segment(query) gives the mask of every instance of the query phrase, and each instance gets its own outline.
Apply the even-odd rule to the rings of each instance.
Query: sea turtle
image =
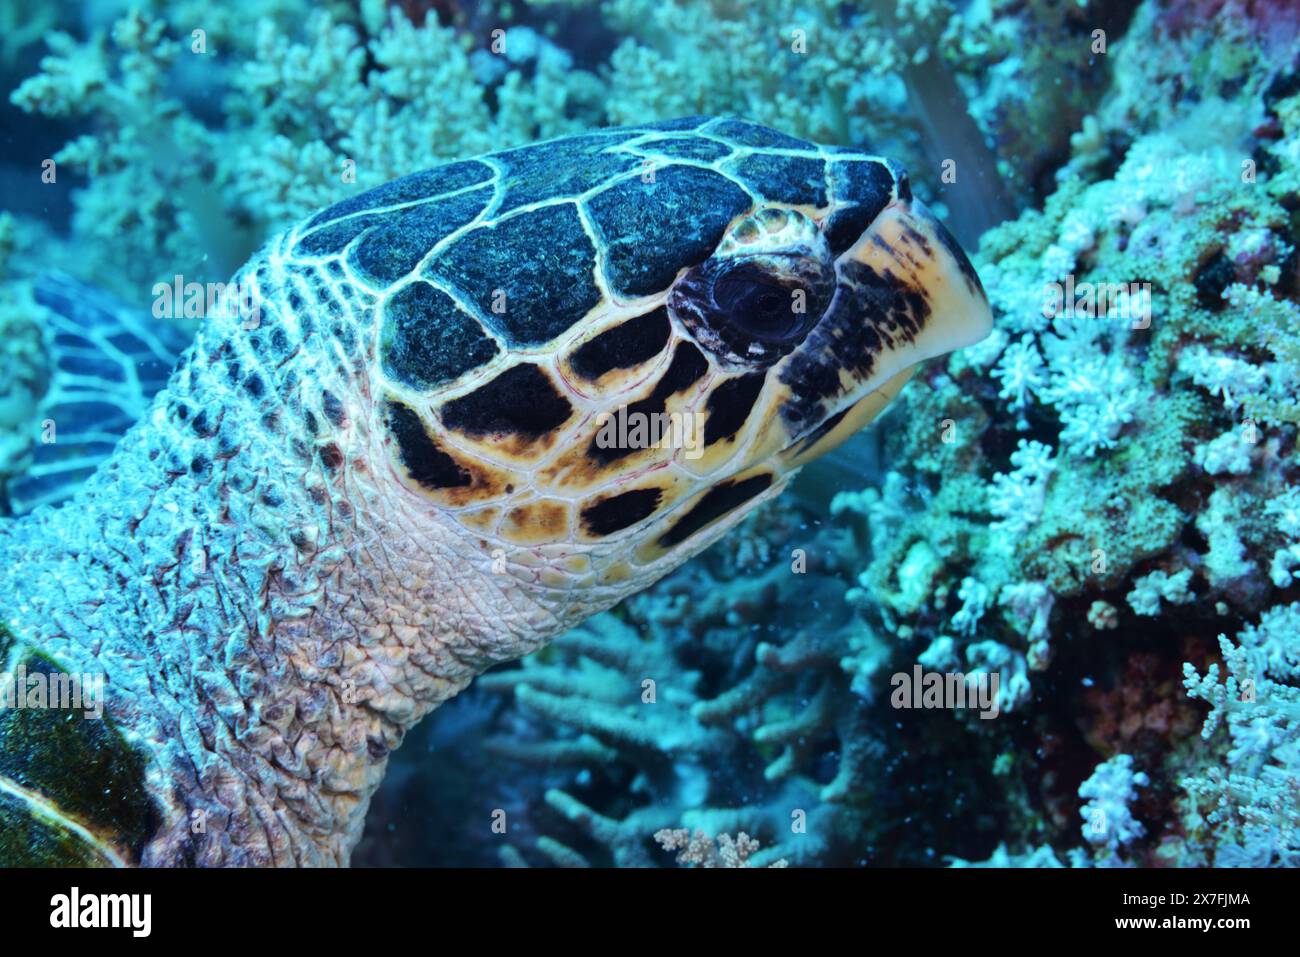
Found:
[[[949,233],[912,197],[906,173],[892,161],[854,150],[816,145],[739,119],[699,117],[584,133],[438,166],[344,200],[276,236],[240,271],[147,411],[69,502],[0,524],[0,650],[18,689],[48,688],[47,705],[0,711],[0,855],[11,862],[237,865],[344,864],[361,832],[368,801],[406,730],[488,668],[541,648],[551,636],[658,580],[784,488],[798,469],[874,418],[922,360],[982,339],[992,321],[976,272]],[[102,720],[55,700],[54,687],[82,675],[104,677]],[[677,427],[659,435],[637,428],[655,422]],[[241,310],[231,289],[252,291]]]

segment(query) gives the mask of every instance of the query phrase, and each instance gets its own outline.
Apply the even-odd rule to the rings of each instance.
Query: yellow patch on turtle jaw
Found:
[[[494,530],[501,515],[501,508],[493,506],[487,508],[463,511],[458,514],[458,519],[467,526],[479,532],[489,532]]]

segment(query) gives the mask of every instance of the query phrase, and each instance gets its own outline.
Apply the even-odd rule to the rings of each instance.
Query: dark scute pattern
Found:
[[[519,207],[543,200],[565,197],[575,197],[607,181],[612,177],[638,167],[642,160],[630,154],[607,152],[608,149],[637,135],[636,131],[621,131],[602,134],[581,135],[498,153],[494,156],[505,168],[505,195],[496,214],[503,214]]]
[[[295,245],[295,253],[305,256],[320,257],[337,255],[354,239],[370,227],[386,221],[383,214],[358,216],[328,224],[300,238]]]
[[[30,474],[23,476],[11,489],[11,494],[18,492],[25,501],[46,501],[48,497],[56,495],[67,486],[78,486],[94,474],[96,467],[92,465],[84,468],[60,467],[60,471],[34,475]],[[56,444],[34,446],[33,466],[59,465],[59,459],[42,450],[54,449]],[[106,458],[116,446],[108,443],[85,443],[78,447],[79,451]]]
[[[723,120],[706,131],[713,135],[724,137],[734,143],[747,146],[807,150],[816,150],[815,145],[807,141],[801,140],[760,125],[738,120]]]
[[[572,204],[562,204],[517,215],[495,226],[474,229],[450,244],[429,267],[432,273],[460,291],[511,346],[533,346],[547,343],[570,328],[600,302],[601,295],[594,278],[595,251]],[[505,292],[504,312],[493,313],[494,290]]]
[[[112,404],[96,401],[74,401],[61,404],[59,408],[62,417],[57,422],[59,430],[71,432],[73,428],[103,432],[124,431],[135,422],[128,411]],[[48,447],[58,443],[48,443]]]
[[[633,367],[656,356],[664,349],[670,334],[670,327],[666,307],[661,306],[650,312],[630,319],[601,333],[578,348],[569,360],[575,373],[586,380],[595,380],[612,369]]]
[[[398,445],[401,461],[415,481],[429,490],[467,486],[471,483],[471,476],[459,466],[452,457],[443,451],[430,439],[419,416],[409,406],[389,400],[386,404],[387,425]]]
[[[830,165],[836,201],[850,202],[860,205],[879,205],[882,209],[892,194],[895,180],[888,167],[879,160],[835,161]]]
[[[674,131],[681,130],[694,130],[708,122],[712,117],[700,115],[651,122],[639,125],[639,129],[650,130]]]
[[[601,500],[583,510],[581,516],[584,526],[591,535],[605,536],[629,527],[655,512],[663,492],[657,488],[645,488],[624,492]]]
[[[805,436],[794,443],[788,448],[798,445],[797,455],[805,453],[839,424],[854,406],[849,406],[828,418]]]
[[[431,198],[486,182],[492,178],[493,170],[481,162],[470,160],[446,164],[400,178],[340,202],[315,215],[306,226],[310,228],[359,212]]]
[[[781,381],[790,387],[793,397],[780,411],[791,433],[797,435],[818,424],[824,414],[825,400],[841,394],[840,371],[844,370],[860,381],[871,375],[881,350],[912,342],[929,318],[931,307],[923,292],[908,285],[890,272],[880,273],[863,264],[851,261],[844,264],[842,291],[834,306],[810,336],[802,349],[781,372]]]
[[[423,281],[417,281],[401,288],[385,304],[380,349],[384,373],[393,379],[426,391],[460,376],[492,359],[499,351],[498,346],[485,334],[477,321],[463,310],[455,300],[443,291]]]
[[[68,333],[60,332],[54,338],[54,344],[59,347],[84,349],[88,351],[94,351],[100,348],[98,344],[88,339]],[[144,344],[136,337],[128,333],[108,338],[109,342],[123,351],[129,353],[145,349]]]
[[[838,255],[853,245],[891,200],[893,196],[894,180],[888,168],[879,161],[857,161],[835,162],[831,164],[834,198],[840,206],[825,227],[824,232],[833,254]]]
[[[193,339],[191,322],[157,322],[154,318],[60,272],[42,272],[32,287],[33,297],[49,314],[41,320],[51,337],[48,360],[63,371],[87,375],[61,401],[52,395],[41,416],[57,423],[57,441],[33,446],[34,465],[51,467],[40,474],[24,469],[0,482],[0,505],[7,513],[22,514],[41,504],[55,504],[67,498],[101,460],[107,447],[138,420],[169,376],[174,361]],[[126,373],[129,367],[136,369],[136,378]]]
[[[713,390],[707,401],[707,415],[704,438],[706,446],[734,435],[745,423],[766,381],[766,372],[754,372],[726,381]]]
[[[589,211],[601,236],[609,282],[616,291],[629,297],[663,292],[681,270],[705,260],[717,246],[731,221],[752,206],[749,196],[731,180],[711,170],[685,166],[670,166],[657,170],[653,182],[645,183],[639,177],[618,184],[588,200]]]
[[[484,188],[386,215],[354,248],[350,256],[352,267],[382,285],[387,285],[410,273],[437,242],[471,221],[485,208],[492,198],[492,189]]]
[[[772,484],[772,475],[761,474],[739,481],[726,481],[709,490],[690,511],[675,523],[658,541],[659,546],[667,548],[678,544],[765,490]]]
[[[874,220],[879,213],[878,209],[862,206],[848,206],[839,209],[830,217],[823,230],[829,248],[833,256],[838,256],[853,246]]]
[[[35,792],[88,827],[105,833],[138,857],[159,823],[145,784],[144,761],[107,719],[86,718],[83,709],[31,708],[0,709],[0,774],[22,787]],[[52,693],[62,671],[58,665],[35,652],[22,661],[28,675],[43,673]]]
[[[448,428],[474,435],[501,433],[515,434],[536,438],[553,431],[569,419],[573,411],[571,404],[561,395],[545,372],[534,364],[520,364],[509,369],[475,391],[446,403],[441,410],[442,421]]]
[[[673,361],[651,395],[661,400],[665,400],[671,395],[685,390],[708,371],[708,362],[696,346],[688,342],[682,342],[675,349]]]
[[[821,207],[827,204],[826,174],[825,163],[819,159],[758,154],[750,154],[726,164],[726,170],[770,201]]]
[[[716,141],[697,137],[677,137],[656,139],[638,144],[637,148],[647,152],[653,152],[667,157],[689,159],[707,162],[711,162],[731,155],[732,151],[730,147]]]
[[[669,367],[647,397],[627,405],[626,411],[630,422],[633,416],[643,415],[649,419],[666,411],[666,401],[671,395],[685,390],[703,376],[708,371],[708,362],[696,346],[688,342],[682,342],[677,347]],[[603,465],[624,457],[638,449],[630,447],[600,447],[598,435],[588,447],[588,456]]]

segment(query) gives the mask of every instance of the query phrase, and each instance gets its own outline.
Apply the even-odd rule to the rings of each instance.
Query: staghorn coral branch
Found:
[[[585,766],[610,764],[618,759],[618,752],[590,736],[585,734],[575,739],[565,739],[542,741],[524,741],[508,736],[496,736],[486,739],[483,744],[484,750],[492,755],[535,767],[544,768],[559,766]]]

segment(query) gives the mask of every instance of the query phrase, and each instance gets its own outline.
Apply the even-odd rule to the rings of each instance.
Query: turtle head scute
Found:
[[[434,240],[415,271],[381,296],[377,394],[389,396],[387,447],[396,475],[438,522],[517,559],[517,575],[559,619],[591,606],[587,592],[609,598],[643,587],[723,534],[758,504],[779,493],[799,467],[832,448],[879,413],[921,361],[981,339],[992,325],[989,307],[972,265],[947,231],[914,197],[906,172],[894,161],[848,149],[825,147],[739,120],[698,118],[686,124],[599,131],[494,155],[490,160],[496,197],[479,218]],[[421,213],[428,228],[445,226],[437,215]]]

